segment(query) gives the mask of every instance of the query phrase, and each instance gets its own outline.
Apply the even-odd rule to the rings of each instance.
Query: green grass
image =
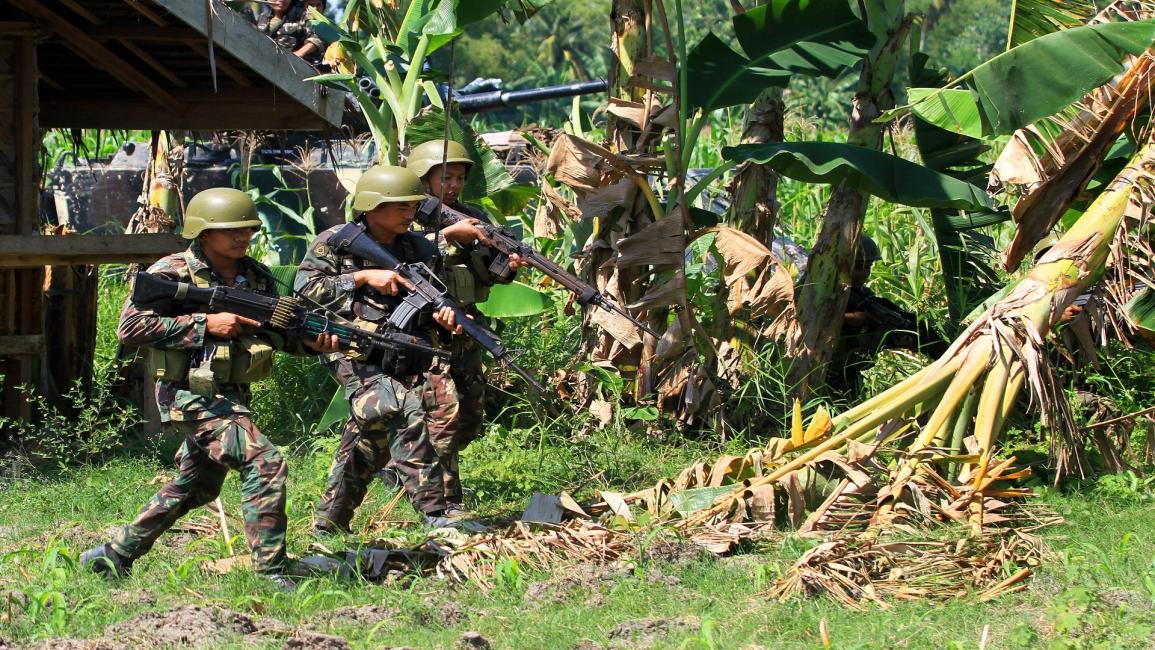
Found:
[[[170,532],[137,566],[132,578],[115,585],[76,569],[78,551],[105,538],[107,528],[128,519],[155,488],[148,481],[171,468],[158,460],[119,458],[98,467],[71,469],[49,476],[7,482],[0,490],[0,599],[0,616],[11,609],[14,619],[0,633],[6,640],[20,642],[53,637],[94,638],[108,626],[149,610],[164,611],[183,604],[221,607],[258,619],[277,619],[274,627],[292,631],[318,621],[324,612],[343,606],[375,604],[397,609],[397,614],[379,622],[318,629],[346,637],[355,648],[403,645],[419,648],[452,647],[464,631],[476,630],[502,648],[567,648],[582,640],[605,644],[612,628],[636,619],[690,620],[687,625],[660,639],[658,647],[820,647],[819,624],[825,619],[835,648],[934,647],[977,648],[984,626],[990,625],[991,647],[1126,647],[1147,644],[1155,616],[1155,512],[1142,502],[1048,493],[1042,499],[1065,515],[1069,521],[1042,533],[1054,554],[1025,591],[982,605],[964,599],[941,605],[919,601],[854,613],[823,597],[778,603],[764,596],[771,583],[811,542],[788,535],[758,544],[734,559],[691,556],[676,562],[644,560],[641,547],[625,569],[566,588],[544,588],[534,583],[556,584],[571,571],[561,566],[550,574],[507,565],[507,579],[491,592],[470,585],[452,586],[431,577],[391,586],[323,579],[303,583],[295,594],[278,594],[251,572],[241,569],[223,577],[201,573],[199,563],[224,553],[219,537]],[[290,549],[302,553],[313,499],[321,489],[328,449],[291,459]],[[633,443],[628,451],[637,472],[649,478],[667,469],[674,461]],[[499,472],[490,480],[506,509],[523,502],[528,494]],[[485,444],[468,452],[465,465],[472,483],[495,468]],[[228,512],[238,512],[238,488],[234,474],[222,493]],[[245,647],[281,647],[283,635],[252,636]],[[377,489],[362,511],[373,512],[388,498]],[[207,519],[207,512],[192,513],[190,520]]]

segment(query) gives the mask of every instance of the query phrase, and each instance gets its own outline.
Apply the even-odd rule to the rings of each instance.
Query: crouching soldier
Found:
[[[446,525],[442,469],[427,435],[426,375],[433,361],[429,355],[391,350],[362,355],[329,354],[324,360],[344,389],[350,412],[324,493],[315,511],[314,536],[347,532],[356,508],[362,503],[372,477],[393,458],[414,508],[425,515],[428,524]],[[295,282],[298,292],[368,329],[383,328],[409,286],[397,273],[330,247],[330,238],[344,226],[337,226],[318,235],[300,266]],[[353,205],[357,222],[371,238],[405,263],[432,263],[435,250],[432,244],[410,230],[419,201],[425,198],[419,179],[403,167],[375,166],[366,171],[356,183]],[[431,339],[434,323],[451,330],[456,328],[451,309],[418,316],[409,334]]]
[[[135,560],[148,552],[159,536],[186,513],[217,498],[229,468],[241,472],[242,518],[255,569],[283,588],[292,586],[286,554],[286,462],[276,447],[252,424],[249,410],[250,384],[271,374],[274,348],[303,353],[300,343],[319,353],[337,350],[337,337],[323,334],[314,341],[288,341],[268,331],[257,331],[255,321],[229,313],[196,313],[177,304],[165,315],[135,306],[129,299],[122,312],[117,333],[122,343],[149,348],[151,369],[156,379],[156,397],[162,420],[185,436],[175,458],[178,472],[111,541],[82,553],[82,563],[96,572],[119,578],[129,573]],[[203,288],[221,285],[276,294],[268,268],[246,255],[251,238],[261,225],[254,203],[247,193],[227,188],[213,188],[197,194],[189,201],[182,236],[193,241],[186,251],[164,257],[149,268],[147,272]]]
[[[478,223],[490,221],[487,214],[459,201],[468,175],[474,163],[463,145],[454,141],[432,140],[414,147],[408,158],[406,167],[421,178],[425,196],[418,216],[431,222],[422,224],[427,234],[438,246],[442,261],[440,275],[450,293],[474,319],[486,321],[475,305],[487,300],[492,285],[511,283],[522,260],[516,254],[502,260],[502,254],[488,246],[491,242]],[[435,369],[429,378],[435,404],[430,413],[429,438],[439,456],[443,470],[448,514],[458,516],[464,514],[462,486],[460,482],[459,453],[481,433],[487,383],[484,371],[481,346],[468,337],[456,337],[446,345],[452,352],[449,369]],[[471,218],[446,226],[437,219],[441,199],[451,208]]]

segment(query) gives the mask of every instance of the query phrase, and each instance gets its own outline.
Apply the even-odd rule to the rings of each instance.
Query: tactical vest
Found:
[[[206,350],[213,346],[206,356],[201,358],[196,368],[192,368],[194,352],[187,349],[151,349],[149,358],[151,374],[158,381],[186,383],[198,394],[215,393],[217,388],[223,385],[245,385],[268,378],[272,373],[275,347],[265,339],[250,335],[242,335],[233,339],[210,342],[206,341]],[[192,284],[199,288],[210,288],[207,278],[191,273]],[[187,268],[192,268],[197,262],[190,251],[184,251],[184,256]],[[203,353],[198,350],[197,357]]]

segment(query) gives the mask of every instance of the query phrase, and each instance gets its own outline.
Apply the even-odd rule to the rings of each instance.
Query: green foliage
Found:
[[[966,76],[969,92],[939,89],[924,94],[920,89],[910,89],[914,112],[924,119],[945,129],[969,134],[1006,135],[1062,110],[1079,100],[1089,91],[1107,82],[1124,68],[1122,62],[1128,54],[1139,55],[1155,41],[1155,20],[1092,25],[1041,36],[991,59],[976,67]]]
[[[516,282],[492,287],[487,301],[478,305],[478,309],[489,318],[514,318],[532,316],[539,314],[547,310],[550,305],[550,296],[520,282]]]

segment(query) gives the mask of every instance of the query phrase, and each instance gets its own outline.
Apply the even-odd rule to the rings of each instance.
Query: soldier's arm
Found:
[[[193,315],[169,316],[161,316],[152,310],[142,309],[133,304],[130,299],[126,299],[120,318],[117,330],[118,340],[127,345],[151,347],[161,349],[191,349],[203,347],[206,334],[206,323],[204,319],[194,319]],[[175,281],[188,281],[178,271],[162,261],[149,268],[148,272]]]
[[[294,289],[310,299],[343,316],[350,316],[353,294],[356,284],[353,272],[343,273],[336,257],[327,243],[327,236],[323,235],[313,243],[299,267],[294,280]]]

